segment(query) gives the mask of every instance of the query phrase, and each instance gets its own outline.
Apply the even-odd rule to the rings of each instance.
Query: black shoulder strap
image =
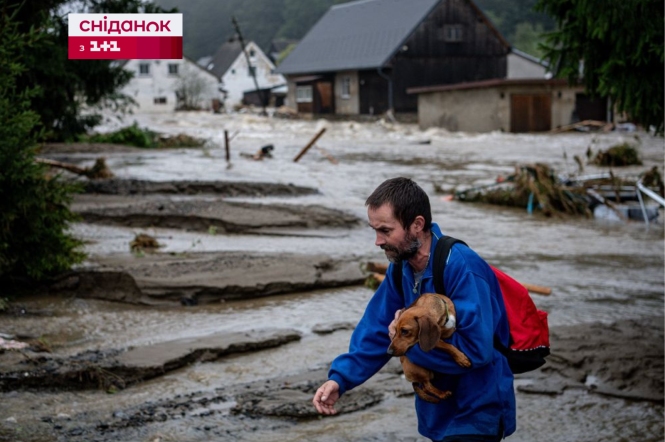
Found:
[[[402,284],[402,263],[392,263],[392,276],[393,282],[398,292],[404,300],[404,294]]]
[[[458,243],[468,245],[461,240],[448,236],[444,236],[438,240],[434,253],[433,262],[433,280],[436,293],[442,294],[447,296],[445,289],[443,277],[448,257],[453,246]]]

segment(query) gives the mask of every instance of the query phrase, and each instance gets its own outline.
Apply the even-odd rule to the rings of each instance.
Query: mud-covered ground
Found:
[[[614,170],[615,174],[636,174],[656,164],[662,168],[663,140],[643,134],[563,134],[559,135],[463,134],[385,123],[328,123],[189,113],[173,115],[138,115],[140,124],[165,133],[183,132],[209,140],[204,149],[149,150],[95,146],[46,146],[41,155],[86,166],[103,155],[116,178],[89,185],[73,206],[84,217],[71,231],[86,241],[88,262],[14,305],[0,320],[0,334],[31,343],[29,351],[0,353],[0,441],[292,441],[418,441],[411,389],[395,360],[370,381],[343,397],[337,417],[317,417],[310,403],[313,392],[324,379],[331,360],[346,349],[353,328],[373,292],[359,284],[361,262],[386,259],[375,249],[371,230],[364,226],[364,199],[383,179],[400,175],[415,178],[431,196],[434,218],[446,233],[462,238],[488,260],[520,280],[554,288],[551,297],[535,296],[536,305],[550,314],[552,354],[542,370],[517,376],[518,430],[511,441],[663,441],[663,224],[620,223],[580,218],[546,218],[513,209],[446,201],[433,189],[480,186],[512,171],[517,162],[546,162],[562,173],[574,173],[573,156],[626,141],[638,143],[645,166]],[[317,144],[340,163],[335,166],[315,147],[296,164],[291,160],[323,124],[329,129]],[[137,233],[150,233],[162,246],[152,254],[131,252],[128,244]],[[274,158],[256,162],[243,156],[266,144],[275,144]],[[232,143],[232,163],[226,165],[222,130],[240,131]],[[585,174],[607,170],[587,165]],[[121,124],[110,120],[104,130]]]

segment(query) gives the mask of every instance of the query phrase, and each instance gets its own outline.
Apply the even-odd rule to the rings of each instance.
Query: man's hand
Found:
[[[390,323],[389,328],[389,336],[391,340],[393,339],[396,333],[396,325],[397,321],[404,310],[405,309],[400,309],[395,312],[395,316],[393,321]]]
[[[339,387],[338,383],[332,380],[328,380],[317,390],[312,402],[317,411],[322,414],[329,415],[334,415],[338,412],[333,407],[339,398]]]

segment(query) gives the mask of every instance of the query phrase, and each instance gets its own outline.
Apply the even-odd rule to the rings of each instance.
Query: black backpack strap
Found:
[[[402,263],[392,263],[392,276],[393,282],[398,292],[404,300],[405,299],[403,290],[402,281]]]
[[[453,246],[454,245],[459,243],[468,246],[464,241],[448,236],[444,236],[438,240],[434,253],[432,275],[433,273],[433,280],[436,293],[442,294],[447,296],[445,289],[443,277],[448,257]]]

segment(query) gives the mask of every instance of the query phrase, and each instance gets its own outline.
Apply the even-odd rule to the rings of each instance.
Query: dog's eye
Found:
[[[402,335],[406,335],[408,334],[408,330],[404,328],[403,327],[400,331]]]

